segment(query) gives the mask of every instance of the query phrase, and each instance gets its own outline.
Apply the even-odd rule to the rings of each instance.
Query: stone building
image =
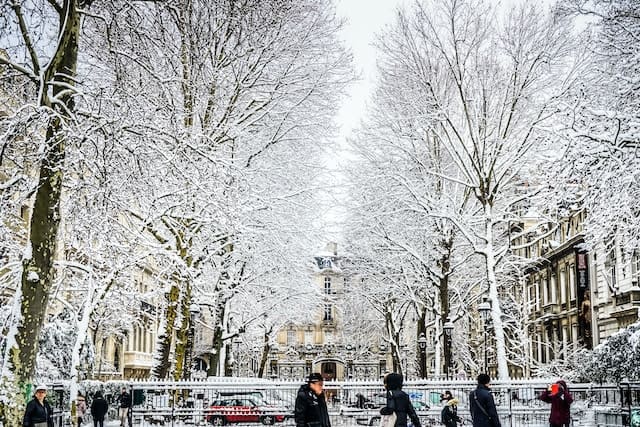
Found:
[[[515,254],[527,261],[522,269],[525,303],[529,310],[527,322],[529,345],[528,353],[531,360],[544,364],[567,357],[571,352],[580,348],[590,349],[620,329],[638,320],[638,310],[640,306],[640,289],[637,284],[640,273],[640,258],[637,251],[631,256],[625,256],[617,239],[613,235],[608,242],[602,242],[590,250],[585,246],[583,228],[588,213],[583,209],[571,206],[560,210],[560,214],[555,222],[543,221],[535,215],[527,217],[518,225],[519,231],[511,241]]]
[[[388,350],[385,344],[356,342],[345,336],[344,331],[342,303],[345,295],[349,290],[349,278],[344,275],[340,266],[341,261],[336,243],[331,242],[314,257],[314,270],[312,274],[313,283],[321,290],[323,297],[322,304],[312,320],[304,324],[289,323],[279,331],[277,337],[277,349],[270,354],[270,372],[273,377],[298,380],[313,372],[320,372],[326,380],[363,379],[378,380],[387,369],[390,358]]]

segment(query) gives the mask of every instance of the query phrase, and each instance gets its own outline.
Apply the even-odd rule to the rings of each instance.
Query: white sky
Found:
[[[346,44],[354,56],[354,65],[360,79],[352,85],[347,96],[344,101],[339,114],[338,121],[341,127],[340,139],[345,139],[356,126],[364,115],[366,104],[374,87],[375,79],[375,67],[376,59],[375,50],[372,45],[376,33],[393,21],[395,8],[399,5],[404,4],[407,0],[336,0],[336,6],[337,14],[347,20],[342,36]]]
[[[354,67],[359,78],[351,84],[344,99],[336,120],[340,128],[338,139],[338,152],[330,153],[326,161],[331,174],[331,183],[332,187],[328,199],[322,196],[319,205],[323,207],[320,212],[324,225],[327,239],[342,243],[342,220],[344,213],[343,207],[344,201],[344,178],[340,170],[340,163],[345,163],[345,159],[348,155],[346,140],[364,117],[367,104],[375,86],[376,74],[376,51],[372,45],[376,34],[394,19],[394,12],[398,6],[410,0],[335,0],[337,14],[346,20],[341,36],[348,49],[353,53]]]

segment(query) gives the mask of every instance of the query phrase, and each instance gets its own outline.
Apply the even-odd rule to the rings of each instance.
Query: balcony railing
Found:
[[[125,368],[134,367],[151,367],[153,363],[153,357],[151,353],[131,351],[126,351],[124,354],[124,362]]]

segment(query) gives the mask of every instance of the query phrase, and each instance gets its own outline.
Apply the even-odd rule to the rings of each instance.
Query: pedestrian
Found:
[[[119,405],[119,413],[120,427],[125,427],[130,424],[128,420],[129,418],[129,412],[131,405],[131,395],[127,392],[126,388],[122,388],[122,391],[118,399]]]
[[[548,386],[546,390],[542,392],[539,399],[547,403],[551,403],[551,408],[549,420],[550,427],[568,427],[571,421],[570,412],[570,406],[573,402],[573,398],[564,380],[560,380],[555,383]]]
[[[469,397],[470,405],[470,410],[473,423],[473,427],[501,427],[501,425],[497,412],[494,399],[490,387],[490,377],[486,374],[480,374],[477,378],[477,388],[471,392]]]
[[[356,407],[362,409],[366,408],[365,407],[365,404],[367,399],[361,393],[357,393],[356,396]]]
[[[35,390],[33,398],[27,405],[25,411],[22,424],[23,427],[53,427],[53,411],[46,399],[47,389],[45,385],[38,385]]]
[[[445,401],[445,405],[441,412],[441,422],[447,427],[457,427],[458,423],[462,421],[457,414],[457,408],[459,401],[458,399],[452,397]]]
[[[311,373],[307,379],[307,382],[300,387],[298,391],[295,403],[295,411],[294,416],[297,427],[331,427],[323,385],[324,381],[322,375],[318,373]]]
[[[414,427],[421,427],[421,424],[409,397],[402,389],[403,381],[403,375],[396,373],[390,373],[385,376],[384,383],[385,389],[387,390],[386,395],[387,399],[385,407],[381,408],[380,413],[384,416],[393,416],[395,414],[395,421],[393,427],[407,427],[407,417],[409,417]]]
[[[102,395],[101,391],[97,391],[94,395],[93,400],[91,404],[90,411],[93,419],[93,423],[94,427],[104,427],[104,423],[105,417],[108,411],[108,404]]]
[[[77,425],[80,426],[83,424],[87,409],[85,397],[79,392],[78,393],[76,401],[76,407]]]

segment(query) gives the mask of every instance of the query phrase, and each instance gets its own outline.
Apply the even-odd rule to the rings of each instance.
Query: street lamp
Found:
[[[487,296],[483,296],[482,302],[478,305],[477,309],[480,314],[483,321],[484,346],[484,373],[487,373],[488,366],[487,359],[487,323],[490,316],[491,306]]]
[[[443,329],[445,337],[445,343],[444,341],[445,347],[445,378],[449,380],[449,371],[451,359],[451,340],[452,332],[454,328],[454,324],[447,317],[447,319],[443,326]]]
[[[420,369],[422,378],[426,378],[426,352],[427,340],[424,332],[421,332],[417,340],[418,346],[420,350]]]

